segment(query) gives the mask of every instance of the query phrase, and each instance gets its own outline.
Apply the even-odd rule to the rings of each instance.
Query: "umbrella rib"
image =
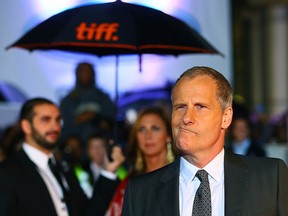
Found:
[[[66,46],[77,47],[77,46],[88,47],[97,47],[116,48],[120,48],[132,50],[137,50],[137,47],[132,45],[124,44],[116,44],[92,43],[88,43],[68,42],[70,43],[64,42],[58,42],[56,43],[37,43],[29,45],[30,44],[19,44],[16,46],[20,47],[30,49],[42,47],[42,48],[46,48]],[[185,46],[162,45],[155,45],[143,45],[139,46],[139,50],[152,49],[165,49],[178,50],[183,50],[197,52],[210,53],[214,53],[210,50],[201,48]]]
[[[117,48],[121,48],[133,50],[137,50],[136,46],[125,44],[115,44],[93,43],[88,43],[70,42],[56,42],[54,43],[40,43],[30,44],[19,44],[16,46],[20,47],[30,49],[42,47],[43,48],[48,47],[46,48],[57,47],[65,46],[78,47],[78,46],[85,47],[100,47]]]

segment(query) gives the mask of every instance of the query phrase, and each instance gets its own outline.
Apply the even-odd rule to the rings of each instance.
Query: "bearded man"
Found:
[[[53,150],[57,146],[59,137],[61,132],[61,122],[62,120],[60,110],[52,101],[44,98],[34,98],[25,102],[21,109],[19,123],[25,137],[21,150],[0,164],[0,216],[72,216],[99,215],[106,210],[105,199],[108,207],[110,198],[113,194],[113,188],[116,188],[117,182],[102,176],[95,184],[95,190],[91,201],[86,197],[72,169],[68,166],[64,167],[56,159],[53,154]],[[106,167],[108,172],[113,172],[123,163],[124,157],[119,153]]]

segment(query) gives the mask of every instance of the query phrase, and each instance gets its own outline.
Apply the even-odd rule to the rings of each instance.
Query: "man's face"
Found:
[[[233,137],[235,142],[242,142],[246,139],[249,138],[249,127],[247,121],[243,119],[235,119],[233,123],[232,132]]]
[[[227,120],[226,109],[223,113],[216,96],[216,83],[209,76],[202,76],[192,79],[184,78],[178,82],[174,88],[173,92],[172,129],[176,146],[184,155],[188,155],[194,157],[198,154],[202,154],[203,156],[212,154],[217,155],[223,147],[224,143],[224,133],[223,129],[226,129],[230,124],[225,123]]]
[[[78,82],[82,87],[91,87],[94,82],[93,79],[93,71],[92,71],[90,66],[86,64],[84,64],[80,66],[78,73],[78,78],[77,76]]]
[[[42,104],[34,107],[34,115],[31,123],[27,123],[30,124],[29,129],[25,131],[28,143],[41,150],[45,152],[48,152],[53,149],[56,145],[58,141],[60,135],[61,129],[61,117],[59,109],[55,105],[47,104]]]
[[[88,154],[90,158],[92,161],[100,166],[103,166],[104,164],[104,160],[107,155],[106,146],[106,144],[104,138],[100,138],[96,137],[98,138],[93,138],[88,141]]]

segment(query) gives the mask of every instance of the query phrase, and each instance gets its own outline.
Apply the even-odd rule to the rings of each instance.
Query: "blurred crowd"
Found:
[[[264,147],[270,144],[288,145],[287,137],[288,131],[287,125],[288,121],[288,113],[287,111],[277,115],[272,116],[268,116],[265,111],[264,107],[260,105],[256,106],[255,110],[249,111],[246,105],[242,100],[238,100],[237,94],[234,98],[233,107],[234,112],[233,116],[233,120],[239,118],[246,119],[249,130],[250,135],[253,140],[257,141],[258,145]],[[233,127],[233,123],[229,129],[232,130]]]
[[[120,215],[125,187],[127,182],[130,177],[138,174],[153,171],[174,161],[177,153],[172,142],[172,138],[169,112],[166,107],[147,105],[140,110],[135,117],[134,122],[118,122],[114,120],[116,115],[114,103],[109,96],[96,86],[95,77],[95,72],[92,65],[86,62],[83,62],[76,66],[76,80],[75,87],[60,102],[59,109],[63,123],[61,126],[61,133],[56,148],[54,148],[53,153],[57,161],[61,161],[64,167],[67,167],[73,171],[83,191],[88,198],[94,199],[93,193],[95,186],[101,175],[109,176],[112,169],[119,184],[109,202],[105,202],[107,209],[106,215]],[[1,135],[1,147],[0,149],[1,161],[12,157],[23,148],[23,143],[27,143],[27,137],[30,136],[41,144],[46,136],[38,131],[37,126],[33,119],[34,117],[27,114],[32,128],[32,134],[27,134],[23,131],[22,118],[18,122],[6,128]],[[43,103],[47,103],[46,99],[36,98],[28,102],[27,106],[31,109],[37,109],[30,106],[34,105],[36,107]],[[113,165],[113,161],[116,161],[115,157],[127,158],[122,163]],[[40,110],[40,114],[45,111],[44,108]],[[117,127],[117,133],[115,133],[115,127]],[[113,175],[111,179],[115,179]]]

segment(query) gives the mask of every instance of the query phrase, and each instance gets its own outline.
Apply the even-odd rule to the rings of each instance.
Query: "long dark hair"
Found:
[[[130,166],[130,171],[132,175],[136,173],[135,166],[137,155],[138,147],[137,132],[140,122],[143,117],[144,116],[150,114],[154,114],[158,116],[162,119],[165,124],[168,135],[171,137],[171,143],[172,141],[172,134],[170,117],[166,111],[162,108],[161,107],[153,106],[154,107],[149,107],[145,108],[139,112],[139,113],[136,120],[132,126],[129,136],[128,141],[127,153],[128,163],[131,167]],[[174,155],[176,155],[177,154],[177,150],[175,148],[173,144],[172,145],[172,150]],[[145,168],[145,161],[143,161],[144,163],[144,170]]]

